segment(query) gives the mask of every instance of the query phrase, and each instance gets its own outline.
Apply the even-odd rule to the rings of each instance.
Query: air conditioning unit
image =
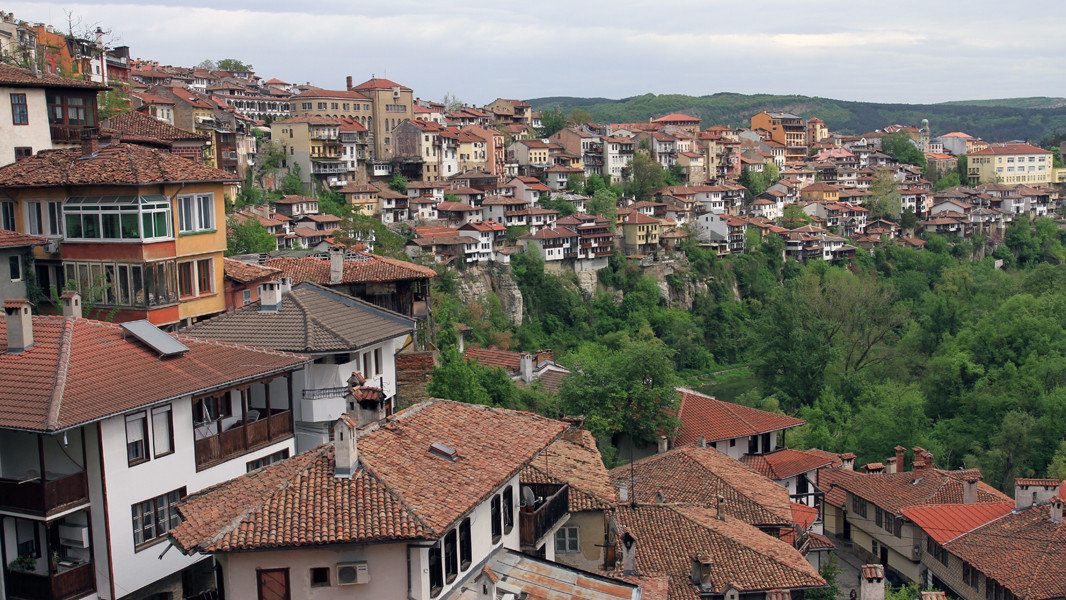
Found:
[[[51,254],[58,253],[60,248],[60,243],[58,239],[47,239],[44,245],[44,252]]]
[[[367,562],[364,561],[339,563],[336,566],[337,581],[338,585],[343,585],[364,584],[369,582],[369,571]]]
[[[69,547],[80,548],[89,548],[89,538],[88,527],[84,526],[73,526],[60,524],[57,528],[61,544]]]

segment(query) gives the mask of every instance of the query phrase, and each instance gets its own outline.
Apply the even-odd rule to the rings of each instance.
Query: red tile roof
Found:
[[[345,260],[341,283],[383,282],[416,279],[427,279],[435,276],[436,272],[431,268],[400,260],[358,251],[359,260]],[[331,285],[329,260],[312,257],[279,257],[267,259],[264,263],[268,266],[281,269],[285,276],[293,277],[293,284],[309,281],[323,285]]]
[[[701,434],[707,442],[759,434],[804,425],[804,420],[722,401],[686,388],[678,388],[681,398],[677,411],[677,417],[681,423],[673,442],[677,445],[689,444],[697,440]]]
[[[520,368],[521,354],[516,352],[487,348],[467,347],[464,352],[465,359],[474,361],[486,366],[500,367],[510,372],[518,372]]]
[[[45,244],[47,240],[41,237],[24,234],[13,231],[0,229],[0,248],[9,248],[31,246],[41,245]]]
[[[702,507],[677,505],[621,505],[613,511],[613,517],[636,541],[636,567],[639,572],[670,574],[670,599],[700,599],[699,589],[691,582],[692,556],[699,554],[710,559],[710,580],[704,590],[722,594],[732,587],[741,592],[749,592],[825,586],[825,582],[800,553],[790,545],[734,518],[718,519],[713,510]],[[622,536],[618,536],[620,556]]]
[[[834,483],[848,491],[894,514],[905,508],[922,505],[962,503],[964,480],[969,477],[980,477],[980,471],[976,469],[950,471],[928,468],[923,470],[878,474],[861,474],[857,477],[847,477]],[[985,483],[978,482],[978,502],[990,502],[1013,501],[1009,497]]]
[[[902,515],[908,518],[921,528],[938,543],[942,545],[978,527],[1012,512],[1016,504],[1010,500],[1002,502],[989,502],[966,504],[944,504],[908,507],[901,511]]]
[[[406,91],[411,91],[411,89],[387,79],[381,78],[373,78],[353,87],[354,90],[369,90],[399,88]]]
[[[134,144],[120,143],[102,147],[91,156],[82,156],[81,149],[49,150],[40,151],[36,155],[0,168],[0,185],[8,187],[37,187],[103,185],[140,185],[183,182],[227,182],[238,181],[235,175],[170,153]]]
[[[569,511],[574,512],[606,509],[618,501],[617,496],[592,434],[586,430],[573,427],[560,438],[554,442],[534,461],[524,468],[520,476],[520,481],[534,483],[566,483],[570,484],[569,501]]]
[[[207,137],[196,133],[187,131],[137,111],[128,111],[113,116],[103,121],[100,125],[120,132],[167,141],[187,140],[192,141],[207,141]]]
[[[104,90],[109,89],[107,85],[79,79],[73,79],[42,72],[35,74],[30,70],[7,64],[0,64],[0,86],[6,87],[31,88],[79,88],[89,90]]]
[[[767,454],[747,454],[741,458],[741,462],[773,480],[783,480],[833,463],[832,459],[798,450],[783,448]]]
[[[239,283],[248,283],[278,275],[281,271],[277,269],[256,264],[229,258],[224,258],[224,276]]]
[[[1015,597],[1030,600],[1043,600],[1066,597],[1066,526],[1066,522],[1055,523],[1051,521],[1049,504],[1006,515],[945,544],[946,549],[1010,590]]]
[[[337,98],[361,100],[369,100],[369,97],[356,91],[340,90],[329,90],[312,86],[293,97],[296,98]]]
[[[657,494],[661,494],[667,502],[684,503],[715,507],[719,495],[725,498],[725,512],[753,525],[786,526],[794,523],[787,489],[713,448],[704,448],[688,444],[613,469],[610,473],[615,488],[622,486],[630,487],[629,496],[631,500],[646,503],[653,502]]]
[[[1051,151],[1024,143],[1006,143],[1002,144],[993,144],[986,148],[970,152],[969,156],[999,155],[1016,154],[1051,154]]]
[[[32,319],[34,344],[21,353],[0,355],[0,426],[54,432],[157,402],[223,387],[237,382],[294,369],[310,360],[302,356],[177,335],[172,336],[190,349],[185,353],[160,359],[157,352],[131,337],[127,337],[118,325],[90,320],[38,315]],[[0,331],[6,331],[6,325],[0,323]]]
[[[171,538],[182,551],[216,552],[414,539],[435,539],[509,480],[566,430],[567,424],[530,413],[431,399],[358,431],[359,466],[351,479],[334,477],[334,449],[331,443],[189,496],[178,509],[186,521],[171,531]],[[429,452],[435,442],[457,450],[459,456],[453,461]]]

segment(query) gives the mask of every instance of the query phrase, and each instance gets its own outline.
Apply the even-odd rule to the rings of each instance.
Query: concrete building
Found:
[[[1050,183],[1053,166],[1053,159],[1050,151],[1026,143],[1009,143],[1005,144],[991,144],[986,149],[972,151],[968,155],[967,169],[970,182],[974,184],[981,183],[993,183],[1039,185]]]

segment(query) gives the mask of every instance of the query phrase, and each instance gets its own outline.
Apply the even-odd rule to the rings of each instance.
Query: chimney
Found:
[[[963,486],[963,504],[973,504],[978,502],[978,484],[979,478],[971,476],[964,479]]]
[[[926,469],[926,464],[924,459],[916,459],[913,463],[912,468],[912,472],[920,472]]]
[[[618,498],[620,502],[628,502],[629,498],[629,491],[628,484],[622,482],[618,487],[617,494],[618,492]]]
[[[260,313],[275,313],[280,310],[282,299],[281,284],[277,281],[270,281],[261,284],[259,291],[259,295],[261,306]]]
[[[719,520],[724,521],[726,520],[727,512],[725,505],[725,497],[721,494],[716,495],[716,515]]]
[[[694,585],[704,587],[711,585],[711,560],[708,555],[701,553],[697,553],[691,556],[691,580]]]
[[[870,474],[881,475],[885,473],[885,465],[881,463],[867,463],[863,468],[865,473]]]
[[[31,308],[30,301],[23,299],[9,299],[4,301],[4,308],[6,315],[7,345],[7,353],[12,354],[20,353],[33,345],[33,330]]]
[[[935,469],[935,458],[932,453],[927,451],[923,451],[923,455],[927,468],[931,469]]]
[[[487,566],[482,568],[482,573],[474,580],[478,590],[477,600],[497,600],[497,584],[499,577]]]
[[[854,470],[854,468],[856,457],[854,453],[849,452],[840,455],[841,461],[842,461],[841,468],[848,470]]]
[[[707,448],[707,443],[705,438],[702,434],[698,436],[697,442],[697,446],[701,448]]]
[[[1050,508],[1050,518],[1053,523],[1058,524],[1062,523],[1063,517],[1064,502],[1062,498],[1055,498],[1052,502]]]
[[[335,423],[332,430],[335,455],[335,461],[334,476],[337,478],[350,479],[356,470],[358,465],[357,432],[358,425],[349,415],[342,415]]]
[[[665,453],[668,449],[668,438],[664,435],[660,435],[657,439],[657,454]]]
[[[885,473],[890,474],[899,472],[896,462],[896,458],[893,457],[886,460],[886,464]]]
[[[84,157],[91,156],[99,150],[99,129],[91,127],[86,127],[80,131],[81,145],[81,155]]]
[[[925,458],[926,449],[920,447],[913,447],[913,459],[915,463],[912,467],[912,470],[919,470],[919,465],[917,465],[918,461],[922,461],[921,469],[928,465]]]
[[[285,276],[279,278],[280,290],[283,293],[290,292],[292,289],[292,277]]]
[[[947,600],[946,592],[941,591],[929,590],[925,590],[920,592],[920,600]]]
[[[866,564],[861,567],[860,572],[860,589],[859,600],[885,600],[884,571],[884,566],[879,564]]]
[[[895,453],[895,461],[897,472],[901,472],[905,471],[905,454],[906,448],[898,444],[894,449]]]
[[[525,353],[520,358],[520,376],[522,380],[527,383],[532,381],[534,366],[533,354]]]
[[[351,90],[353,86],[353,79],[351,75],[346,76],[346,89]]]
[[[635,556],[636,552],[636,539],[626,530],[620,537],[621,541],[622,567],[623,573],[631,574],[636,572]]]
[[[62,304],[62,313],[64,317],[82,318],[82,300],[80,294],[73,290],[67,290],[62,293],[60,297]]]
[[[331,246],[329,250],[330,268],[330,285],[336,285],[342,283],[343,278],[345,251],[342,246]]]

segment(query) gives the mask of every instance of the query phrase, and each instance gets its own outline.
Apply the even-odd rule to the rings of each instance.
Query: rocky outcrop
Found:
[[[495,293],[499,299],[503,309],[511,323],[515,325],[521,324],[524,313],[524,307],[522,295],[516,283],[512,277],[509,265],[493,264],[483,267],[472,267],[458,273],[458,286],[456,292],[456,297],[465,303],[471,303],[488,304],[490,293]]]

